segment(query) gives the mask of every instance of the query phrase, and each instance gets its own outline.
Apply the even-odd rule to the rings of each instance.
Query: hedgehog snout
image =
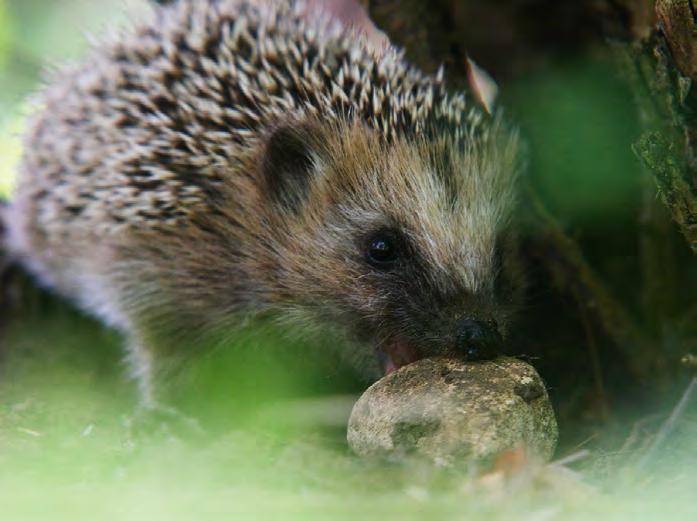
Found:
[[[498,324],[494,321],[483,321],[468,319],[462,319],[456,322],[454,340],[455,338],[455,348],[458,353],[463,356],[469,361],[477,361],[494,359],[500,354],[502,347],[503,340],[498,328]]]

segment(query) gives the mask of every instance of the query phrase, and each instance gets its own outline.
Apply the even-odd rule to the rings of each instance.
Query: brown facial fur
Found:
[[[314,120],[293,123],[314,158],[302,198],[291,209],[269,193],[263,170],[264,145],[244,160],[250,177],[228,179],[220,187],[215,211],[195,216],[191,222],[170,234],[143,232],[128,237],[126,247],[120,250],[124,265],[120,272],[127,286],[120,292],[144,308],[137,313],[150,329],[171,329],[176,325],[188,331],[233,328],[245,313],[270,313],[281,320],[310,329],[336,328],[351,341],[369,350],[398,337],[419,348],[422,355],[452,351],[453,324],[461,316],[507,323],[508,302],[495,293],[497,241],[507,224],[515,156],[502,159],[501,150],[512,150],[511,136],[492,124],[488,140],[477,150],[458,149],[456,143],[415,140],[387,141],[360,122],[322,123]],[[364,239],[371,231],[387,226],[400,231],[408,242],[408,252],[398,269],[385,274],[366,264]],[[147,300],[142,298],[143,286],[153,286]]]

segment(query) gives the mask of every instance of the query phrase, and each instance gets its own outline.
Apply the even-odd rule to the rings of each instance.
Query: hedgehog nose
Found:
[[[502,346],[502,338],[498,330],[497,324],[493,321],[489,322],[479,321],[468,319],[463,319],[458,322],[456,326],[455,339],[456,348],[459,354],[464,355],[465,359],[469,361],[474,361],[491,360],[497,356]]]

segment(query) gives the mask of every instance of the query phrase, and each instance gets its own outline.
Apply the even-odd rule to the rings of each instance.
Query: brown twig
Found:
[[[657,422],[662,415],[655,413],[648,416],[643,417],[635,421],[630,432],[624,441],[621,447],[615,452],[619,455],[626,455],[630,450],[635,453],[645,448],[649,444],[644,440],[640,439],[650,423]],[[641,444],[638,448],[634,448],[640,440]]]
[[[590,319],[586,308],[580,307],[580,313],[581,319],[586,335],[586,341],[589,357],[591,361],[596,394],[600,407],[600,416],[604,419],[609,418],[609,407],[607,394],[605,388],[600,358],[598,349]]]
[[[644,455],[639,461],[636,467],[637,470],[642,470],[651,463],[659,449],[662,447],[665,441],[672,433],[675,430],[677,423],[684,413],[686,408],[697,388],[697,375],[691,379],[691,380],[667,420],[662,425],[655,437],[653,442]]]
[[[606,334],[624,354],[629,368],[636,377],[644,374],[649,361],[646,357],[637,355],[655,351],[647,345],[645,337],[626,308],[613,296],[608,288],[598,277],[586,260],[579,245],[564,233],[561,227],[543,205],[534,193],[529,194],[539,225],[539,238],[537,242],[537,252],[553,279],[555,287],[572,295],[582,310],[594,318]]]

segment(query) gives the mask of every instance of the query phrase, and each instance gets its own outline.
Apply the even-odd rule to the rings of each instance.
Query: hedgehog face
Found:
[[[350,336],[375,348],[388,372],[421,357],[437,354],[457,354],[473,359],[493,358],[498,353],[518,285],[513,240],[507,230],[517,156],[516,137],[493,124],[490,133],[463,144],[448,138],[384,141],[361,125],[332,126],[278,130],[267,146],[266,185],[276,216],[271,219],[279,243],[278,278],[273,282],[289,301],[328,324],[342,324]]]

